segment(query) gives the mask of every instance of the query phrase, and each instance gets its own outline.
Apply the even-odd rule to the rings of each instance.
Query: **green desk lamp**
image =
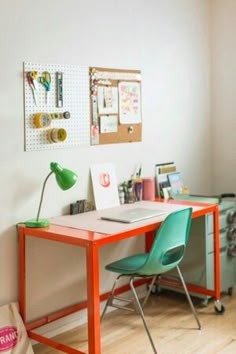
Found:
[[[25,227],[36,228],[47,227],[49,224],[49,220],[45,219],[39,219],[40,212],[44,194],[46,183],[49,177],[53,174],[55,174],[55,176],[57,183],[62,190],[66,190],[71,188],[76,182],[77,180],[77,176],[74,172],[67,169],[61,167],[58,163],[54,162],[51,162],[50,165],[51,172],[48,174],[44,182],[42,190],[41,195],[38,211],[36,219],[29,220],[25,222]]]

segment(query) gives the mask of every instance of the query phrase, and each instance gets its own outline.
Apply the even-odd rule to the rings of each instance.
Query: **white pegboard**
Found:
[[[24,81],[25,125],[25,150],[30,151],[54,149],[69,147],[83,146],[90,145],[90,111],[89,88],[89,67],[85,66],[73,65],[44,64],[24,62]],[[37,83],[37,105],[35,104],[32,92],[25,74],[30,71],[37,71],[40,77],[45,70],[49,72],[51,76],[51,88],[48,94],[46,105],[46,90],[42,84]],[[62,113],[68,111],[72,116],[68,119],[53,119],[50,128],[35,128],[33,120],[34,114],[39,112],[54,113]],[[47,137],[47,130],[54,128],[64,128],[67,132],[67,138],[64,142],[52,143],[48,142]],[[56,108],[56,72],[63,72],[63,108]]]

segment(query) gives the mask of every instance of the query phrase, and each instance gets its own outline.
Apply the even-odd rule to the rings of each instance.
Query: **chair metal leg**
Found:
[[[151,285],[150,283],[148,291],[144,299],[142,305],[142,307],[143,309],[149,297],[152,290],[154,284],[156,280],[158,275],[156,275],[152,278]]]
[[[103,318],[109,305],[111,304],[113,297],[114,292],[116,288],[119,278],[122,277],[122,274],[121,274],[117,276],[115,280],[110,294],[108,298],[103,311],[100,320],[101,318],[101,322]]]
[[[191,309],[198,326],[199,331],[201,328],[201,324],[198,318],[196,311],[194,307],[190,296],[185,282],[181,271],[180,272],[180,268],[178,266],[176,267],[181,281],[187,298]]]
[[[148,329],[144,315],[141,304],[140,303],[136,292],[133,284],[134,278],[135,277],[131,277],[130,280],[130,287],[133,293],[136,304],[139,310],[139,312],[141,316],[144,326],[150,341],[152,347],[155,354],[157,354],[157,350],[156,349],[150,333]]]

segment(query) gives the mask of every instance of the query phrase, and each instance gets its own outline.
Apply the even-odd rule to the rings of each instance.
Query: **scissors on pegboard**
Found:
[[[30,71],[26,73],[26,75],[27,81],[32,91],[34,102],[37,107],[37,82],[38,72],[36,71]]]
[[[51,87],[51,76],[49,72],[47,71],[45,71],[41,74],[43,75],[39,77],[39,82],[45,87],[46,93],[46,103],[47,105],[48,97],[48,92],[50,91]]]

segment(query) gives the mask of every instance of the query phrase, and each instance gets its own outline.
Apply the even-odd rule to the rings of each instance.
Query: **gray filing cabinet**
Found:
[[[180,264],[180,269],[182,270],[184,278],[187,283],[205,287],[214,290],[214,251],[213,242],[214,238],[213,231],[213,215],[210,214],[199,218],[193,219],[191,229],[190,236],[186,251],[184,258]],[[220,228],[219,232],[220,240],[220,264],[221,286],[221,292],[227,292],[231,295],[233,287],[236,283],[236,200],[227,200],[219,198],[193,197],[189,196],[188,200],[210,203],[219,203],[219,222]],[[203,302],[207,303],[209,297],[201,294],[193,294],[203,299]],[[176,278],[176,273],[172,271],[168,273],[168,277]]]

